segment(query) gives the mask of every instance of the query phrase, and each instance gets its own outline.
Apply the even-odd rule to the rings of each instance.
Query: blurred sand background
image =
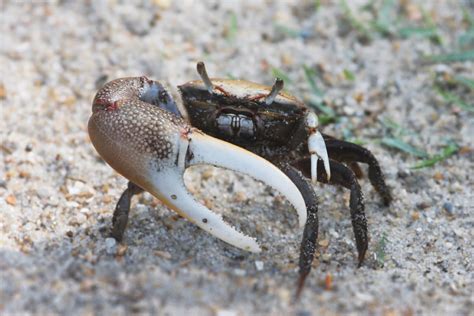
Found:
[[[257,314],[330,315],[353,314],[395,315],[473,315],[473,241],[474,55],[474,3],[460,0],[402,1],[191,1],[2,1],[0,8],[0,314],[66,314],[71,315],[148,313],[152,314],[253,315]],[[326,123],[325,132],[365,145],[378,157],[395,197],[392,207],[385,208],[366,179],[360,180],[365,196],[371,239],[365,265],[356,269],[356,254],[348,207],[349,191],[339,188],[315,185],[320,201],[320,231],[318,251],[300,303],[292,305],[301,233],[296,227],[296,214],[282,197],[249,177],[206,166],[187,171],[186,182],[197,198],[246,233],[257,237],[265,250],[260,254],[250,254],[231,247],[177,216],[147,193],[135,199],[124,245],[116,245],[108,237],[114,206],[127,182],[103,163],[91,145],[86,128],[94,93],[105,82],[119,77],[144,75],[164,81],[175,94],[177,85],[197,78],[195,63],[204,60],[211,76],[244,79],[271,85],[276,75],[285,78],[287,91],[312,104]],[[431,164],[433,158],[439,162],[425,168],[413,169],[418,164]]]

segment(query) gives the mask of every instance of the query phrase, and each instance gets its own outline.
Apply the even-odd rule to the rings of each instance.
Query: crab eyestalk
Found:
[[[145,86],[140,78],[123,78],[109,83],[97,93],[93,106],[93,113],[90,119],[88,128],[91,141],[98,152],[109,165],[132,182],[153,195],[181,215],[216,237],[236,247],[257,253],[260,249],[255,239],[243,234],[224,222],[220,216],[195,200],[184,184],[183,176],[186,168],[199,164],[208,164],[247,174],[271,186],[284,195],[295,208],[298,213],[300,228],[306,223],[306,205],[300,192],[290,179],[274,165],[262,158],[246,150],[207,135],[187,124],[183,119],[157,106],[144,101],[149,85]]]
[[[317,180],[317,162],[320,158],[323,162],[325,170],[327,177],[327,181],[329,181],[331,176],[329,160],[325,142],[321,133],[317,130],[318,126],[318,118],[315,113],[309,111],[306,117],[306,125],[309,132],[308,145],[308,149],[310,154],[311,160],[311,179],[314,184]]]
[[[272,104],[277,96],[278,96],[279,92],[283,89],[284,85],[284,81],[282,79],[278,78],[276,78],[275,83],[274,83],[270,92],[266,98],[265,99],[265,104],[268,105]]]
[[[213,85],[207,73],[204,62],[201,61],[197,63],[197,71],[201,78],[208,92],[212,94],[213,90]]]

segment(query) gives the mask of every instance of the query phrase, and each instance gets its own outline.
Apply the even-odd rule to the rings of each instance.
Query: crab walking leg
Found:
[[[318,201],[317,196],[309,180],[298,170],[294,167],[287,164],[284,164],[281,168],[285,173],[296,185],[304,197],[307,208],[307,212],[308,218],[304,229],[303,236],[300,248],[299,263],[299,274],[295,296],[295,301],[298,300],[303,289],[306,278],[310,272],[316,249],[316,244],[318,237],[319,220],[318,219]]]
[[[349,164],[348,162],[348,167],[352,170],[358,179],[362,179],[364,174],[360,166],[357,162],[350,162]],[[338,159],[332,158],[336,160]],[[328,154],[329,156],[329,153]]]
[[[308,139],[308,149],[311,156],[311,178],[313,183],[316,183],[317,167],[317,162],[318,158],[322,160],[324,164],[325,172],[326,170],[327,179],[330,180],[331,174],[328,155],[324,139],[321,133],[317,130],[318,124],[318,119],[315,113],[309,112],[306,118],[306,125],[309,131],[310,135]]]
[[[361,266],[365,257],[368,246],[368,234],[367,221],[365,213],[364,200],[360,185],[359,184],[355,175],[352,170],[340,163],[334,160],[331,160],[331,167],[333,171],[333,178],[327,182],[330,184],[340,185],[350,190],[350,208],[352,224],[358,252],[358,265]],[[318,181],[323,182],[324,176],[318,174]]]
[[[246,174],[272,187],[284,195],[295,208],[298,214],[299,222],[299,226],[303,227],[307,221],[306,207],[304,199],[300,192],[293,182],[278,168],[266,160],[244,149],[210,136],[204,134],[200,132],[195,132],[190,135],[189,153],[191,157],[188,162],[189,165],[202,164],[209,164],[225,168]]]
[[[318,169],[317,180],[322,183],[327,183],[333,185],[342,186],[350,190],[350,205],[351,219],[358,252],[358,263],[359,267],[363,263],[368,245],[368,232],[367,221],[365,213],[364,198],[359,184],[355,175],[352,170],[335,160],[330,160],[330,164],[333,175],[329,181],[323,169]],[[295,166],[299,170],[301,170],[306,177],[309,177],[308,166],[310,163],[310,158],[299,161]]]
[[[366,163],[369,167],[368,174],[369,179],[372,185],[382,198],[386,206],[388,206],[392,200],[392,196],[389,188],[386,184],[384,175],[376,158],[370,151],[358,145],[333,138],[327,135],[323,135],[330,158],[335,160],[349,163],[358,162]]]
[[[128,222],[131,200],[134,195],[144,192],[145,191],[129,180],[127,188],[122,194],[116,206],[113,216],[112,222],[113,226],[111,236],[119,242],[121,242]]]

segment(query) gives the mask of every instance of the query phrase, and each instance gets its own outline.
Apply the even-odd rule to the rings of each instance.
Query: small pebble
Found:
[[[410,170],[402,169],[397,172],[397,176],[402,179],[404,179],[411,175],[411,174]]]
[[[322,247],[328,247],[329,244],[329,240],[328,239],[324,239],[319,241],[319,245]]]
[[[53,195],[53,193],[48,188],[44,187],[39,187],[36,192],[39,197],[42,198],[47,198]]]
[[[105,243],[105,249],[107,254],[112,255],[116,253],[117,245],[117,243],[115,239],[113,238],[106,238]]]
[[[156,5],[161,9],[166,9],[170,8],[172,2],[170,1],[172,0],[153,0],[152,3]],[[223,316],[225,315],[220,315],[220,314],[218,315]],[[226,315],[229,316],[231,315]]]
[[[216,316],[236,316],[237,314],[237,312],[232,310],[227,310],[223,309],[221,310],[217,310],[216,312]]]
[[[81,208],[79,212],[83,214],[86,214],[90,212],[91,211],[87,208]]]
[[[355,296],[360,302],[367,303],[373,301],[374,297],[370,294],[366,293],[356,293]]]
[[[321,256],[323,261],[327,262],[328,261],[331,259],[331,255],[329,254],[324,254]]]
[[[6,201],[8,204],[13,206],[17,204],[16,203],[17,201],[15,196],[13,195],[9,195],[8,197],[7,195]]]
[[[415,221],[419,219],[420,218],[420,214],[418,212],[414,211],[411,215],[412,220]]]
[[[234,274],[238,276],[244,276],[246,275],[246,271],[242,269],[234,269]]]
[[[441,74],[451,72],[451,68],[448,65],[444,64],[439,64],[435,66],[435,72],[439,74]]]
[[[244,202],[246,199],[247,201],[247,197],[245,193],[245,192],[240,191],[235,194],[234,200],[239,203]]]
[[[0,99],[5,99],[7,94],[6,91],[5,87],[3,83],[0,83]]]
[[[264,262],[262,261],[255,261],[255,264],[257,271],[262,271],[264,268]]]
[[[444,179],[444,175],[442,173],[438,172],[436,172],[435,174],[434,172],[433,178],[438,181],[440,181]]]
[[[77,213],[75,217],[74,217],[77,224],[81,224],[85,222],[87,219],[86,215],[85,215],[82,213]]]
[[[68,185],[68,193],[72,195],[76,195],[80,193],[84,186],[84,184],[82,182],[76,181],[72,184]]]
[[[443,209],[450,215],[452,216],[455,215],[454,212],[454,207],[452,203],[450,202],[445,202],[443,205]]]
[[[289,302],[291,300],[291,296],[292,294],[288,289],[282,288],[276,292],[281,302]]]
[[[169,252],[165,251],[160,251],[158,250],[154,252],[155,255],[160,257],[164,259],[168,259],[168,260],[172,258],[171,254]]]
[[[121,244],[119,245],[118,246],[117,253],[116,253],[118,257],[124,256],[128,248],[128,246],[126,245]]]
[[[416,205],[418,209],[423,210],[431,206],[428,202],[421,202]]]

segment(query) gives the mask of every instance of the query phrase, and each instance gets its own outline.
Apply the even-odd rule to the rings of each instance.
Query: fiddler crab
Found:
[[[199,62],[196,68],[202,80],[192,81],[178,87],[189,118],[189,123],[180,112],[178,106],[160,82],[143,77],[134,77],[117,79],[107,83],[98,91],[94,99],[88,129],[91,141],[99,154],[112,168],[129,180],[128,185],[118,201],[113,216],[112,236],[118,241],[122,240],[128,220],[131,200],[134,195],[147,191],[179,214],[209,233],[231,245],[250,252],[260,252],[260,248],[255,239],[245,235],[224,222],[221,217],[195,200],[184,184],[183,176],[186,169],[194,165],[206,164],[221,167],[246,174],[272,187],[285,196],[298,213],[299,226],[304,229],[300,252],[296,299],[300,295],[305,280],[311,269],[318,236],[318,206],[317,197],[312,184],[318,182],[341,186],[350,190],[350,211],[360,266],[363,262],[368,245],[368,232],[362,192],[357,179],[361,172],[358,162],[368,164],[368,178],[387,206],[392,198],[377,160],[369,150],[355,144],[337,139],[318,131],[318,116],[295,97],[282,92],[284,81],[277,79],[272,88],[243,80],[209,79],[203,62]]]

